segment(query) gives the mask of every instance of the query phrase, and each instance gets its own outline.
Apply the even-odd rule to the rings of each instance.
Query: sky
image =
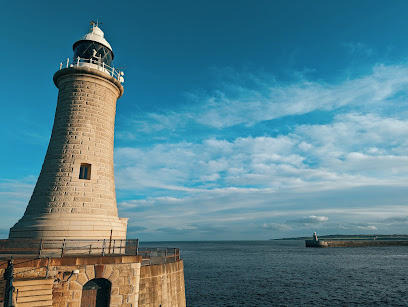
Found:
[[[23,214],[38,177],[50,138],[58,92],[51,79],[61,62],[73,55],[72,44],[89,31],[89,21],[98,19],[115,55],[115,67],[124,67],[125,93],[117,102],[115,141],[115,178],[119,217],[129,217],[128,237],[149,241],[201,240],[258,240],[319,234],[408,234],[408,34],[407,1],[346,0],[338,1],[217,0],[195,1],[80,1],[17,1],[3,2],[0,18],[2,68],[0,126],[2,141],[0,160],[0,236],[6,238],[10,229]]]

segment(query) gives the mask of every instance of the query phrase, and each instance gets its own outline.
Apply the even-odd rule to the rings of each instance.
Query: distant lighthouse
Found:
[[[23,217],[10,229],[9,238],[54,239],[126,239],[127,219],[118,217],[115,189],[113,158],[115,113],[117,100],[123,93],[123,73],[113,68],[112,62],[114,55],[111,47],[104,37],[104,32],[93,22],[90,32],[73,44],[74,57],[61,64],[53,79],[59,90],[57,105],[52,133],[40,175]]]

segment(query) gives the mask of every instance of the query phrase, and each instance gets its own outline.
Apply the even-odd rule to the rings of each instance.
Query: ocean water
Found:
[[[322,248],[304,248],[304,241],[219,241],[215,242],[163,242],[141,243],[141,246],[158,246],[179,247],[184,261],[187,306],[386,306],[408,306],[408,247]]]

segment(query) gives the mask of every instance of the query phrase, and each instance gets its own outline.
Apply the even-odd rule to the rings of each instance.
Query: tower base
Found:
[[[186,307],[183,261],[146,266],[142,266],[142,256],[106,256],[104,257],[77,257],[30,259],[14,259],[14,285],[16,290],[12,296],[16,306],[72,306],[76,307],[103,304],[116,307],[121,306],[175,306]],[[0,267],[0,306],[3,306],[2,298],[5,293],[5,287],[4,273],[8,263],[3,263]]]
[[[10,229],[9,239],[72,239],[81,240],[126,239],[127,222],[128,218],[111,218],[104,215],[84,215],[80,217],[67,214],[62,214],[58,215],[54,214],[51,216],[32,219],[24,217]]]

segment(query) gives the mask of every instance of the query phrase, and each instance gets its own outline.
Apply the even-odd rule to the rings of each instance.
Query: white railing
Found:
[[[124,72],[107,65],[104,62],[97,58],[93,58],[87,59],[78,57],[73,59],[67,58],[67,60],[63,62],[60,63],[60,70],[64,68],[75,67],[87,67],[101,71],[106,73],[118,80],[121,83],[125,82],[124,81]]]

